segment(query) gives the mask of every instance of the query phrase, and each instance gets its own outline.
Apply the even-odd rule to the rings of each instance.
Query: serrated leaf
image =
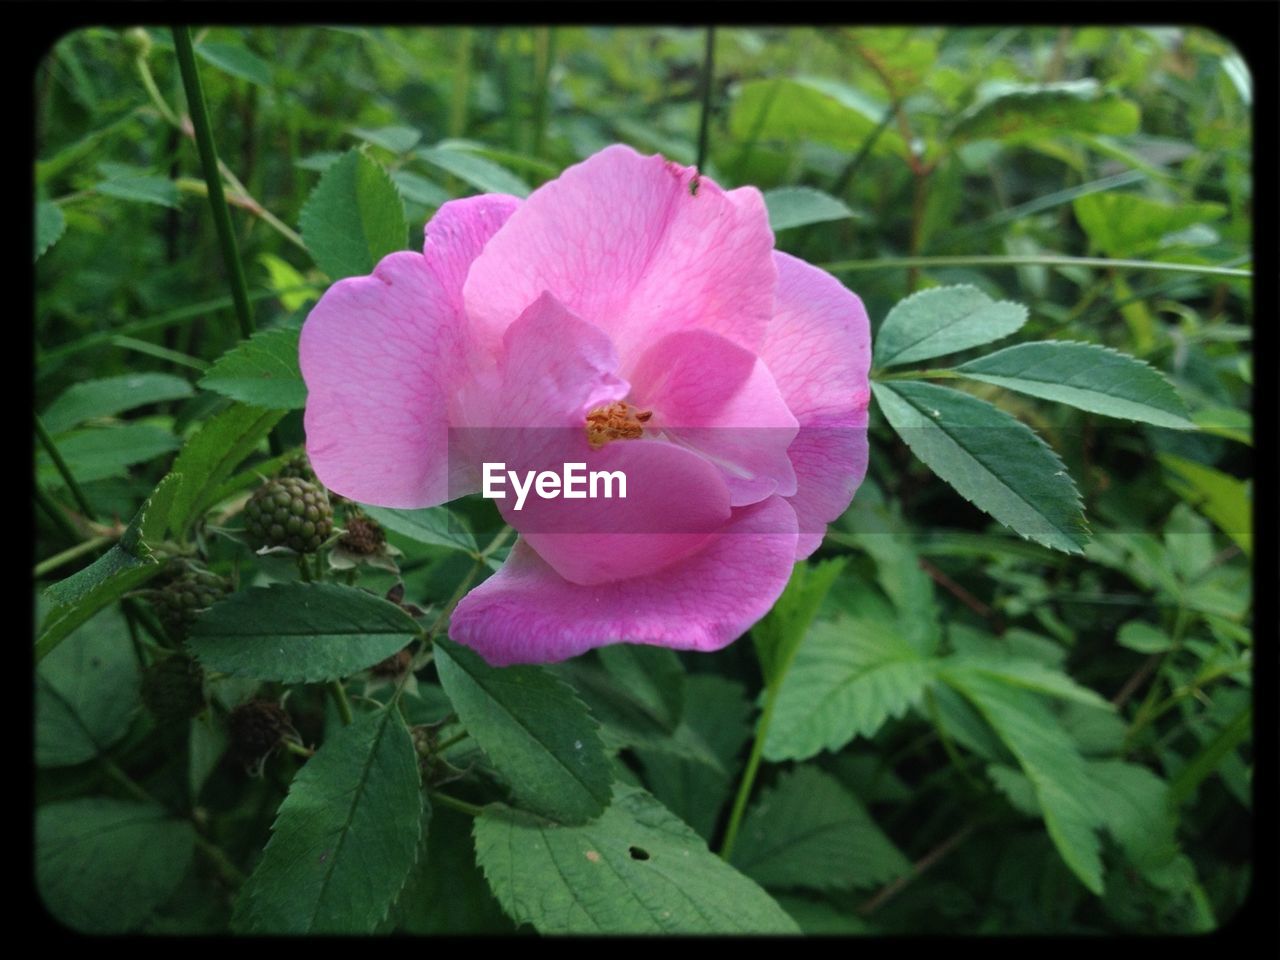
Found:
[[[921,461],[972,503],[1020,534],[1051,548],[1079,554],[1088,537],[1078,492],[1057,454],[1024,424],[990,404],[957,391],[922,382],[896,381],[872,384],[874,394],[887,421]]]
[[[936,651],[941,634],[932,580],[922,567],[912,533],[869,509],[864,509],[850,515],[850,524],[858,531],[853,538],[876,562],[877,580],[896,608],[904,638],[923,656],[930,656]]]
[[[862,613],[817,623],[810,629],[780,687],[774,714],[764,745],[764,757],[774,762],[806,759],[824,750],[837,751],[856,736],[872,736],[890,716],[901,716],[921,698],[934,673],[935,661],[923,658],[903,637],[892,610],[871,592],[862,589],[857,604]]]
[[[402,199],[396,186],[378,163],[358,150],[352,150],[327,168],[306,202],[300,217],[302,236],[318,267],[334,280],[371,273],[375,265],[386,255],[407,248],[408,228]]]
[[[609,801],[612,772],[599,737],[597,724],[572,689],[542,668],[533,666],[490,667],[473,651],[449,640],[435,641],[435,661],[442,685],[464,726],[506,780],[522,806],[541,815],[567,824],[597,817]]]
[[[284,328],[261,331],[236,346],[219,358],[199,382],[200,386],[253,406],[279,410],[300,409],[305,406],[307,391],[301,376],[298,357],[299,329]]]
[[[1114,257],[1128,257],[1150,252],[1160,245],[1162,238],[1203,222],[1221,218],[1226,212],[1224,205],[1213,203],[1167,203],[1132,193],[1109,192],[1077,197],[1073,202],[1074,215],[1091,242],[1100,251]]]
[[[770,227],[775,233],[786,229],[854,217],[854,212],[840,199],[817,189],[806,187],[782,187],[766,191],[763,195],[768,213]]]
[[[531,188],[526,182],[503,167],[486,158],[465,150],[437,146],[417,149],[416,155],[427,162],[457,177],[484,192],[508,194],[523,198],[529,195]]]
[[[392,125],[375,129],[353,128],[350,133],[362,140],[383,148],[393,153],[400,154],[408,153],[421,139],[421,131],[405,126]]]
[[[1017,303],[993,300],[976,287],[962,285],[927,289],[899,301],[889,312],[878,331],[873,352],[875,365],[884,368],[952,354],[1002,338],[1016,332],[1027,321],[1027,307]]]
[[[178,448],[181,442],[171,431],[151,423],[131,422],[108,426],[88,428],[67,433],[58,438],[57,446],[73,477],[82,483],[113,477],[128,476],[128,466],[146,462]],[[63,486],[62,475],[42,448],[36,458],[37,481],[42,487],[57,488]]]
[[[270,65],[240,43],[228,42],[204,41],[195,47],[195,54],[210,64],[231,75],[248,81],[264,88],[270,88],[272,80]]]
[[[1064,861],[1089,890],[1100,895],[1103,889],[1100,843],[1094,832],[1100,821],[1080,786],[1087,778],[1086,764],[1070,738],[1038,695],[987,677],[967,673],[945,675],[945,679],[974,706],[1017,760],[1032,785],[1049,833]]]
[[[144,583],[163,567],[153,556],[147,541],[160,539],[164,528],[163,517],[167,515],[177,481],[166,477],[135,515],[117,543],[101,557],[82,570],[48,587],[43,595],[50,605],[35,643],[35,657],[38,662],[50,653],[74,630],[101,609]]]
[[[97,193],[125,200],[136,201],[168,207],[177,207],[180,199],[177,185],[167,178],[151,174],[144,169],[116,163],[101,163],[98,170],[107,178],[92,187]]]
[[[845,564],[842,557],[814,564],[802,563],[796,565],[785,589],[768,614],[753,628],[752,635],[766,686],[773,686],[782,680],[819,609]]]
[[[714,933],[797,933],[798,927],[764,891],[709,851],[700,837],[645,792],[619,786],[609,807],[598,820],[581,826],[561,826],[521,811],[490,805],[474,824],[477,859],[495,895],[508,914],[519,923],[528,923],[543,934]]]
[[[396,170],[391,175],[405,199],[429,207],[439,207],[451,199],[450,194],[437,184],[426,178],[405,170]]]
[[[41,419],[50,433],[56,436],[91,419],[106,418],[145,405],[194,396],[194,391],[190,383],[181,377],[162,373],[144,372],[91,380],[74,384],[63,392],[43,413]]]
[[[845,84],[823,78],[805,77],[755,80],[742,85],[730,108],[727,124],[734,141],[774,140],[789,143],[812,140],[849,151],[859,150],[879,127],[886,113],[887,105],[874,101],[859,90]],[[886,128],[880,132],[872,148],[874,152],[906,155],[907,146],[896,131]]]
[[[1142,422],[1173,429],[1196,429],[1188,418],[1185,405],[1172,386],[1158,371],[1141,361],[1105,347],[1091,344],[1053,341],[1018,344],[962,364],[954,369],[968,378],[1103,415]]]
[[[390,908],[415,862],[424,815],[417,753],[395,706],[356,716],[351,724],[337,728],[295,777],[280,809],[259,863],[239,894],[231,925],[238,931],[277,934],[370,934]]]
[[[359,589],[335,584],[276,583],[266,587],[239,591],[198,615],[190,630],[188,646],[207,669],[235,676],[290,683],[326,681],[346,677],[369,667],[399,651],[420,635],[420,629],[410,616],[393,603]]]
[[[954,685],[964,686],[966,675],[975,675],[1001,683],[1108,711],[1115,710],[1109,702],[1094,691],[1079,684],[1065,673],[1036,660],[1012,657],[990,658],[974,655],[959,654],[946,658],[940,670],[940,676],[949,682],[955,680]]]
[[[846,890],[879,886],[906,873],[912,865],[875,823],[861,803],[834,778],[812,766],[802,766],[782,775],[771,789],[764,792],[747,813],[731,859],[734,865],[768,889]]]
[[[172,466],[171,473],[181,478],[173,494],[168,527],[178,537],[184,536],[189,527],[201,514],[215,503],[215,493],[232,472],[262,441],[283,415],[283,411],[269,411],[241,404],[237,404],[208,419],[201,428],[188,439]]]
[[[443,506],[411,510],[392,509],[360,503],[360,509],[381,525],[419,543],[436,546],[441,546],[473,554],[478,548],[475,538],[455,515]]]
[[[34,260],[37,260],[55,244],[65,232],[66,221],[61,209],[57,204],[47,201],[41,201],[36,204],[35,215]]]
[[[35,713],[35,760],[39,767],[71,766],[93,759],[123,737],[138,706],[139,674],[136,658],[122,614],[115,608],[100,610],[39,663],[36,673]]]
[[[959,117],[951,133],[951,140],[956,143],[986,138],[1018,142],[1031,141],[1063,134],[1098,134],[1127,135],[1137,131],[1140,120],[1140,111],[1137,105],[1115,94],[1103,91],[1095,79],[1043,84],[1021,84],[1004,81],[991,81],[984,85],[977,102]]]
[[[644,768],[646,783],[655,797],[709,842],[714,832],[720,811],[730,795],[736,770],[742,764],[738,756],[751,734],[750,722],[754,711],[742,685],[713,674],[695,674],[687,677],[687,702],[681,724],[672,734],[671,742],[680,743],[696,736],[718,762],[719,766],[660,747],[635,747],[634,751]]]
[[[685,703],[685,672],[674,652],[666,648],[634,644],[615,644],[598,649],[598,655],[606,670],[627,688],[637,699],[641,701],[664,726],[674,730],[681,720]]]
[[[195,836],[191,823],[174,819],[162,808],[154,804],[95,797],[48,804],[37,808],[35,820],[35,880],[42,901],[55,918],[77,932],[89,934],[120,933],[134,930],[171,896],[192,862]]]

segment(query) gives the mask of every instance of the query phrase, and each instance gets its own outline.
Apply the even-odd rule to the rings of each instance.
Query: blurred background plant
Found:
[[[143,593],[141,575],[37,597],[37,883],[51,914],[79,930],[223,931],[298,769],[351,710],[344,687],[198,673],[178,650],[190,616],[233,587],[323,576],[322,562],[251,553],[236,525],[251,487],[286,464],[302,441],[295,330],[331,279],[366,270],[389,249],[421,246],[423,224],[446,199],[490,190],[525,195],[568,165],[617,140],[701,167],[721,184],[764,189],[779,247],[833,271],[865,300],[874,327],[910,292],[959,283],[1030,307],[1020,339],[1083,341],[1113,347],[1153,365],[1176,387],[1198,431],[1136,425],[970,383],[967,390],[1033,426],[1057,450],[1078,486],[1093,533],[1082,555],[1061,554],[1013,536],[938,481],[874,412],[870,474],[856,501],[754,636],[764,673],[748,640],[712,657],[611,649],[544,672],[573,687],[594,715],[617,782],[641,785],[812,932],[1184,932],[1208,930],[1235,914],[1249,891],[1251,830],[1251,76],[1222,36],[1183,28],[658,29],[520,28],[196,30],[195,47],[258,335],[244,347],[168,29],[81,29],[59,40],[36,73],[35,349],[37,588],[68,577],[104,551],[141,542],[172,565]],[[423,648],[348,676],[355,704],[398,701],[434,788],[457,777],[457,798],[436,801],[424,850],[372,918],[322,918],[315,929],[441,931],[573,928],[527,905],[496,863],[477,870],[466,818],[510,776]],[[329,574],[437,613],[506,546],[483,551],[467,529],[373,510],[386,536],[332,550]],[[204,489],[158,484],[183,444],[187,465],[215,476]],[[334,226],[338,192],[355,191],[367,243]],[[162,494],[178,503],[159,524],[123,524]],[[259,920],[288,878],[269,874],[254,887]],[[484,504],[458,511],[482,530]],[[458,714],[484,753],[460,739]]]

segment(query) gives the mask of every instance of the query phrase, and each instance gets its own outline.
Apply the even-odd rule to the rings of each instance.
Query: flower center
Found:
[[[617,401],[608,405],[594,409],[587,414],[585,428],[588,441],[593,449],[598,449],[610,441],[622,439],[638,439],[643,435],[644,425],[652,416],[652,411],[648,410],[642,411],[626,401]]]

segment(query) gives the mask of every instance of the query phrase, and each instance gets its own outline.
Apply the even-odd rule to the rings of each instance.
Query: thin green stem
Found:
[[[344,688],[340,680],[332,680],[326,685],[334,701],[344,725],[350,725],[353,720],[353,714]]]
[[[458,29],[448,124],[449,137],[454,138],[462,137],[466,130],[473,30],[467,27]]]
[[[432,800],[443,806],[451,808],[474,818],[483,815],[483,808],[443,793],[431,790],[430,795]]]
[[[1050,255],[991,255],[987,256],[939,256],[897,257],[833,262],[820,265],[822,269],[834,273],[897,268],[942,268],[968,266],[1065,266],[1142,269],[1154,271],[1177,272],[1244,278],[1252,278],[1252,271],[1218,266],[1185,263]]]
[[[224,881],[234,888],[238,888],[246,882],[247,877],[227,856],[222,850],[197,832],[194,837],[196,845],[211,861],[223,876]]]
[[[703,170],[706,164],[714,68],[714,25],[706,28],[704,60],[701,82],[701,109],[696,166],[699,171]]]
[[[719,855],[725,862],[730,859],[740,826],[761,760],[767,733],[772,721],[780,687],[780,683],[769,688],[762,713],[758,723],[752,748],[736,794]]]
[[[243,268],[239,257],[228,206],[225,196],[206,103],[195,60],[190,27],[178,26],[172,29],[181,74],[206,183],[209,191],[209,199],[225,266],[228,272],[241,336],[246,339],[253,334],[254,321]]]
[[[548,116],[550,75],[553,63],[555,39],[554,29],[550,27],[540,27],[534,29],[534,65],[535,83],[533,107],[533,134],[532,153],[534,157],[542,156]]]
[[[43,490],[37,485],[34,491],[35,500],[51,519],[70,539],[79,540],[82,535],[72,522],[64,509]]]
[[[34,420],[36,432],[39,439],[78,506],[87,519],[91,519],[95,515],[92,508],[57,447],[38,415],[34,414]]]
[[[211,365],[207,362],[175,350],[145,341],[122,335],[117,335],[111,339],[111,344],[122,349],[139,353],[202,372],[208,371]]]
[[[114,541],[116,537],[104,536],[97,536],[65,550],[36,564],[33,571],[33,577],[37,579],[80,557]]]
[[[436,745],[435,750],[436,753],[441,753],[465,739],[469,736],[468,732],[464,730],[447,739]]]
[[[873,372],[872,377],[879,381],[906,380],[933,379],[963,379],[963,375],[953,370],[942,368],[931,368],[931,369],[903,371],[892,373]]]

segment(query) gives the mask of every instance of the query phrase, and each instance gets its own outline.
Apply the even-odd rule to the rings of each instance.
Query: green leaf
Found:
[[[153,556],[147,542],[157,540],[163,535],[164,523],[178,479],[171,476],[164,479],[131,521],[117,543],[94,563],[46,589],[44,597],[50,604],[35,644],[35,658],[40,661],[62,642],[70,633],[104,607],[114,602],[158,573],[162,566]]]
[[[125,735],[138,704],[139,676],[138,665],[123,616],[117,608],[100,610],[39,663],[36,673],[35,728],[35,759],[39,767],[69,766],[92,760]]]
[[[858,616],[842,616],[833,621],[816,623],[809,631],[781,685],[773,717],[764,746],[764,758],[774,762],[806,759],[824,750],[837,751],[856,736],[872,736],[890,716],[900,716],[920,700],[933,675],[936,662],[922,657],[903,636],[892,610],[869,590],[861,589],[855,605],[862,611]]]
[[[570,828],[552,823],[525,812],[492,805],[474,823],[477,860],[504,910],[519,923],[528,923],[543,934],[722,933],[797,933],[795,923],[754,883],[707,850],[701,838],[645,792],[632,788],[617,787],[612,804],[597,821]]]
[[[393,180],[406,200],[429,207],[438,208],[451,199],[450,194],[431,180],[408,171],[398,170],[391,174]]]
[[[586,821],[600,814],[609,800],[612,772],[599,737],[598,726],[571,688],[538,666],[491,667],[469,648],[446,640],[437,640],[434,647],[439,678],[463,725],[508,782],[521,805],[543,816],[567,823]]]
[[[916,537],[896,520],[891,521],[886,514],[865,505],[847,515],[847,524],[856,530],[853,540],[875,560],[878,582],[897,610],[899,621],[905,640],[923,656],[930,656],[936,651],[941,634],[932,580],[922,566],[914,542]]]
[[[346,677],[373,665],[399,651],[420,635],[420,629],[410,616],[394,604],[357,588],[333,584],[276,583],[266,587],[239,591],[198,615],[190,631],[189,647],[207,669],[235,676],[291,683],[324,681]]]
[[[141,372],[75,383],[62,393],[42,414],[42,419],[49,432],[55,436],[92,419],[106,418],[145,405],[190,397],[195,393],[190,383],[181,377],[162,373]]]
[[[459,178],[484,192],[509,194],[519,197],[527,197],[531,191],[530,185],[493,161],[466,150],[436,146],[420,148],[416,152],[417,156],[436,167]]]
[[[277,934],[366,934],[372,932],[391,906],[414,864],[422,829],[423,803],[416,750],[395,706],[357,716],[351,724],[337,728],[297,774],[280,808],[263,856],[238,896],[231,926],[238,931]]]
[[[375,129],[352,128],[351,133],[362,140],[383,148],[395,154],[406,154],[421,140],[421,132],[411,127],[391,125]]]
[[[386,255],[407,248],[408,228],[402,199],[396,186],[378,163],[358,150],[352,150],[327,168],[302,209],[300,221],[303,239],[317,266],[334,280],[372,273],[374,266]]]
[[[1073,209],[1077,220],[1093,245],[1102,252],[1115,257],[1129,257],[1151,252],[1157,248],[1164,237],[1182,231],[1193,225],[1221,218],[1226,212],[1226,207],[1215,203],[1166,203],[1136,194],[1111,192],[1093,194],[1076,198],[1073,202]]]
[[[240,43],[205,41],[195,47],[195,54],[210,64],[231,75],[248,81],[263,88],[270,88],[272,80],[270,65]]]
[[[874,822],[862,804],[835,779],[813,766],[802,766],[780,776],[774,787],[764,792],[748,812],[732,857],[732,864],[767,888],[790,889],[846,890],[879,886],[908,872],[911,864]]]
[[[854,213],[843,201],[822,191],[807,187],[783,187],[769,190],[763,194],[768,213],[770,226],[775,233],[786,229],[855,217]]]
[[[1184,765],[1173,779],[1169,788],[1169,802],[1174,805],[1180,804],[1193,793],[1202,781],[1221,767],[1234,753],[1236,747],[1252,734],[1252,704],[1247,704],[1208,741],[1199,752]]]
[[[977,676],[1017,688],[1025,689],[1104,710],[1111,711],[1115,708],[1105,699],[1092,690],[1079,684],[1066,674],[1035,660],[1011,657],[993,658],[959,654],[947,658],[942,665],[939,677],[955,686],[964,686],[970,676]]]
[[[893,307],[878,330],[873,353],[876,365],[885,368],[951,354],[999,339],[1014,333],[1026,322],[1028,312],[1024,305],[1006,301],[995,301],[973,286],[951,286],[927,289],[907,297]]]
[[[751,736],[750,723],[754,710],[741,685],[713,674],[695,674],[687,677],[687,700],[682,721],[672,735],[671,742],[680,743],[696,737],[719,762],[718,766],[698,757],[693,757],[661,747],[635,747],[634,751],[644,768],[646,783],[655,797],[709,842],[713,835],[721,809],[729,797],[741,750]]]
[[[680,723],[685,703],[685,672],[674,652],[666,648],[636,644],[615,644],[598,649],[598,655],[605,668],[668,729],[673,729]]]
[[[1099,345],[1056,341],[1019,344],[964,363],[954,369],[968,378],[1103,415],[1142,422],[1173,429],[1196,429],[1188,418],[1185,405],[1172,386],[1159,372],[1142,361]]]
[[[222,355],[199,382],[200,386],[253,406],[279,410],[300,409],[305,406],[307,391],[299,369],[298,348],[300,330],[294,327],[260,331]]]
[[[217,501],[213,497],[220,486],[246,457],[255,450],[283,415],[282,411],[268,411],[241,404],[236,404],[209,419],[186,443],[173,464],[171,472],[181,477],[173,496],[169,517],[169,527],[176,536],[183,537],[192,523]]]
[[[293,313],[301,310],[308,302],[318,299],[319,293],[296,268],[280,257],[273,254],[264,252],[258,255],[257,261],[266,269],[269,280],[269,285],[287,311]]]
[[[1142,621],[1134,620],[1122,625],[1116,638],[1118,644],[1134,651],[1148,655],[1163,652],[1172,648],[1173,642],[1163,631],[1151,624]]]
[[[1044,84],[1020,84],[999,80],[985,83],[977,102],[958,118],[950,136],[953,143],[989,138],[1018,142],[1035,141],[1057,135],[1090,134],[1128,135],[1138,131],[1140,112],[1137,105],[1115,94],[1102,91],[1095,79]]]
[[[1015,531],[1046,546],[1070,553],[1079,553],[1088,538],[1078,492],[1057,455],[1025,425],[987,402],[957,391],[922,382],[896,381],[871,384],[885,418],[918,458],[969,501]]]
[[[61,238],[66,228],[66,221],[61,209],[57,204],[46,201],[36,203],[35,217],[36,223],[34,246],[34,260],[37,260]]]
[[[845,563],[843,558],[813,564],[801,563],[796,565],[785,589],[768,614],[753,630],[752,635],[766,686],[774,686],[784,677],[806,633]]]
[[[229,744],[227,734],[215,717],[213,711],[205,711],[191,720],[188,741],[188,784],[190,801],[195,806],[198,802],[202,791],[209,778],[215,771]]]
[[[192,862],[195,834],[190,823],[171,818],[164,809],[154,804],[95,797],[48,804],[38,808],[35,819],[36,885],[43,903],[55,918],[77,932],[89,934],[122,933],[136,929],[171,896]]]
[[[167,178],[150,174],[144,169],[116,163],[100,163],[98,169],[107,179],[96,184],[93,188],[98,193],[124,200],[137,201],[172,208],[179,206],[179,192],[176,184]]]
[[[360,509],[381,525],[419,543],[473,553],[479,548],[473,535],[463,527],[462,522],[444,506],[412,510],[401,510],[360,504]]]
[[[129,466],[148,461],[176,449],[181,443],[168,429],[149,423],[132,422],[112,426],[88,428],[64,434],[57,441],[57,446],[74,478],[81,483],[113,477],[127,476]],[[36,458],[37,482],[42,486],[56,489],[63,485],[61,474],[44,451],[40,450]]]
[[[1080,789],[1087,776],[1085,763],[1067,733],[1036,694],[975,673],[944,674],[944,678],[974,706],[1016,758],[1033,787],[1049,834],[1066,864],[1089,890],[1100,895],[1103,888],[1100,843],[1094,831],[1100,822],[1085,792]]]
[[[1252,507],[1251,484],[1198,462],[1171,455],[1160,454],[1159,461],[1175,475],[1170,481],[1170,486],[1186,501],[1205,515],[1237,544],[1247,556],[1252,556]]]
[[[793,143],[811,140],[849,151],[858,151],[874,133],[885,116],[887,105],[873,101],[859,90],[832,80],[806,77],[797,79],[781,78],[750,81],[742,85],[730,108],[728,123],[731,136],[737,142],[774,141]],[[895,131],[887,128],[881,131],[873,147],[874,152],[906,156],[906,144]]]

